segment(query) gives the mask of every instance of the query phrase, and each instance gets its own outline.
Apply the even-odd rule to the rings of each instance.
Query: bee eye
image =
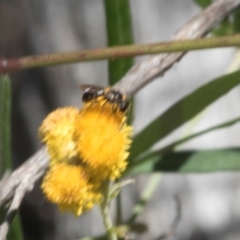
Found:
[[[119,109],[120,107],[120,111],[125,112],[128,108],[130,104],[130,102],[126,101],[124,101],[120,104]]]
[[[83,102],[87,102],[94,99],[96,97],[94,93],[92,92],[85,92],[84,94],[83,92],[82,100]]]

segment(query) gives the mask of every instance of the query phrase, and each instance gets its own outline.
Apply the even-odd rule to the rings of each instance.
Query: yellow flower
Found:
[[[99,181],[108,179],[113,180],[120,177],[122,172],[124,171],[127,165],[127,161],[126,160],[129,154],[128,151],[131,141],[129,138],[132,133],[132,127],[126,126],[126,118],[125,114],[118,110],[110,103],[101,98],[97,100],[99,101],[87,103],[80,112],[78,119],[76,122],[77,148],[82,162],[86,164],[86,168],[89,174],[91,174],[93,179],[100,180]]]
[[[95,204],[100,202],[102,197],[101,193],[97,191],[91,183],[89,183],[88,178],[84,172],[83,168],[79,166],[68,165],[61,163],[62,164],[57,164],[50,168],[48,172],[45,176],[41,187],[47,199],[53,203],[58,204],[60,210],[65,211],[69,211],[73,213],[78,216],[83,212],[88,210],[92,208]]]
[[[96,99],[86,103],[80,111],[74,107],[69,107],[58,109],[47,116],[39,129],[39,134],[42,140],[46,144],[50,160],[50,168],[44,178],[42,185],[43,192],[49,201],[58,205],[61,210],[66,211],[72,211],[76,216],[93,207],[93,205],[100,202],[102,198],[101,188],[104,181],[114,180],[120,177],[127,165],[128,150],[131,143],[130,137],[132,133],[132,127],[126,125],[126,114],[119,110],[117,103],[111,103],[101,96]]]
[[[60,108],[49,114],[45,119],[39,129],[39,134],[42,140],[47,146],[48,153],[50,156],[50,165],[57,163],[62,162],[74,162],[77,155],[76,143],[76,139],[74,139],[75,126],[75,122],[79,113],[78,109],[71,107],[67,107],[63,108]]]

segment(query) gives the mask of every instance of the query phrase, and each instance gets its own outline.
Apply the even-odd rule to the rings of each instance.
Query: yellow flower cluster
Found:
[[[50,157],[50,168],[44,178],[42,185],[43,192],[48,200],[58,205],[61,210],[65,210],[73,212],[76,216],[85,211],[92,208],[94,204],[98,203],[102,200],[101,187],[102,183],[108,180],[114,180],[120,177],[127,165],[128,150],[131,143],[130,137],[132,133],[132,127],[126,125],[126,117],[124,113],[113,107],[111,103],[99,97],[98,101],[87,102],[81,110],[71,107],[61,108],[49,114],[43,122],[39,129],[39,134],[42,140],[46,145],[48,153]]]
[[[52,166],[46,175],[42,184],[42,188],[48,200],[54,203],[59,204],[60,209],[64,211],[70,211],[79,216],[82,212],[92,208],[94,204],[101,200],[101,196],[100,192],[95,190],[93,184],[89,183],[88,179],[89,180],[86,176],[82,167],[78,166],[71,165],[62,163]]]
[[[74,136],[75,132],[75,126],[76,120],[79,114],[79,110],[75,108],[71,107],[67,107],[65,108],[60,108],[49,114],[45,119],[39,129],[39,135],[43,142],[46,144],[49,156],[50,156],[50,164],[53,165],[57,163],[64,162],[72,162],[77,155],[76,141]]]

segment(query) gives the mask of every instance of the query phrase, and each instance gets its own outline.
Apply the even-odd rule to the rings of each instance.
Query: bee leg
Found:
[[[105,101],[101,107],[103,108],[106,104],[107,104],[108,100],[105,100]]]
[[[92,99],[92,100],[85,103],[86,105],[87,103],[87,109],[91,108],[94,104],[99,103],[98,99],[96,98],[94,99]],[[105,103],[104,104],[105,106]]]
[[[84,110],[91,108],[92,104],[93,104],[92,101],[90,102],[85,103],[86,109]]]
[[[116,113],[118,109],[118,104],[116,102],[114,105],[113,103],[112,109],[113,107],[113,112]]]
[[[109,100],[104,100],[106,101],[102,104],[101,109],[101,114],[103,112],[105,104],[106,105],[108,101]]]
[[[131,108],[131,104],[128,109],[127,109],[125,113],[126,113],[126,117],[121,126],[120,129],[120,131],[123,127],[128,121],[130,117],[130,112],[132,111],[128,110]]]

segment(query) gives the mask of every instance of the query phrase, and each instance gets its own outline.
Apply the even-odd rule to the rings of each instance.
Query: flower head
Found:
[[[88,178],[85,173],[83,169],[79,166],[68,165],[61,163],[62,164],[57,164],[52,167],[45,176],[41,187],[47,199],[53,203],[58,204],[59,208],[63,211],[69,211],[73,212],[77,216],[83,212],[88,210],[92,208],[94,204],[101,202],[101,193],[95,189],[93,184],[89,183]]]
[[[72,212],[76,215],[80,215],[83,212],[93,207],[93,205],[100,202],[102,198],[101,187],[104,182],[115,179],[120,177],[127,165],[128,150],[131,143],[130,137],[132,133],[132,128],[126,124],[126,115],[119,107],[118,103],[109,101],[103,96],[98,96],[97,98],[86,103],[80,111],[74,107],[69,107],[58,109],[47,116],[39,129],[39,134],[42,140],[46,144],[50,159],[50,168],[44,178],[42,185],[43,192],[48,200],[58,205],[61,210],[67,210]]]
[[[81,161],[86,164],[88,171],[92,172],[92,175],[99,180],[103,180],[107,179],[114,180],[122,175],[121,174],[125,169],[127,165],[128,149],[131,142],[130,138],[133,128],[126,125],[126,118],[125,114],[113,108],[113,104],[109,103],[104,100],[99,100],[98,102],[86,104],[80,112],[78,119],[76,122],[76,134],[78,139],[77,144],[78,153],[80,154]]]
[[[60,162],[74,161],[77,155],[76,143],[76,139],[74,139],[75,126],[75,122],[79,113],[78,109],[71,107],[67,107],[63,108],[60,108],[54,111],[47,116],[43,122],[39,129],[39,134],[43,142],[46,144],[48,152],[50,156],[50,163],[53,164]]]

